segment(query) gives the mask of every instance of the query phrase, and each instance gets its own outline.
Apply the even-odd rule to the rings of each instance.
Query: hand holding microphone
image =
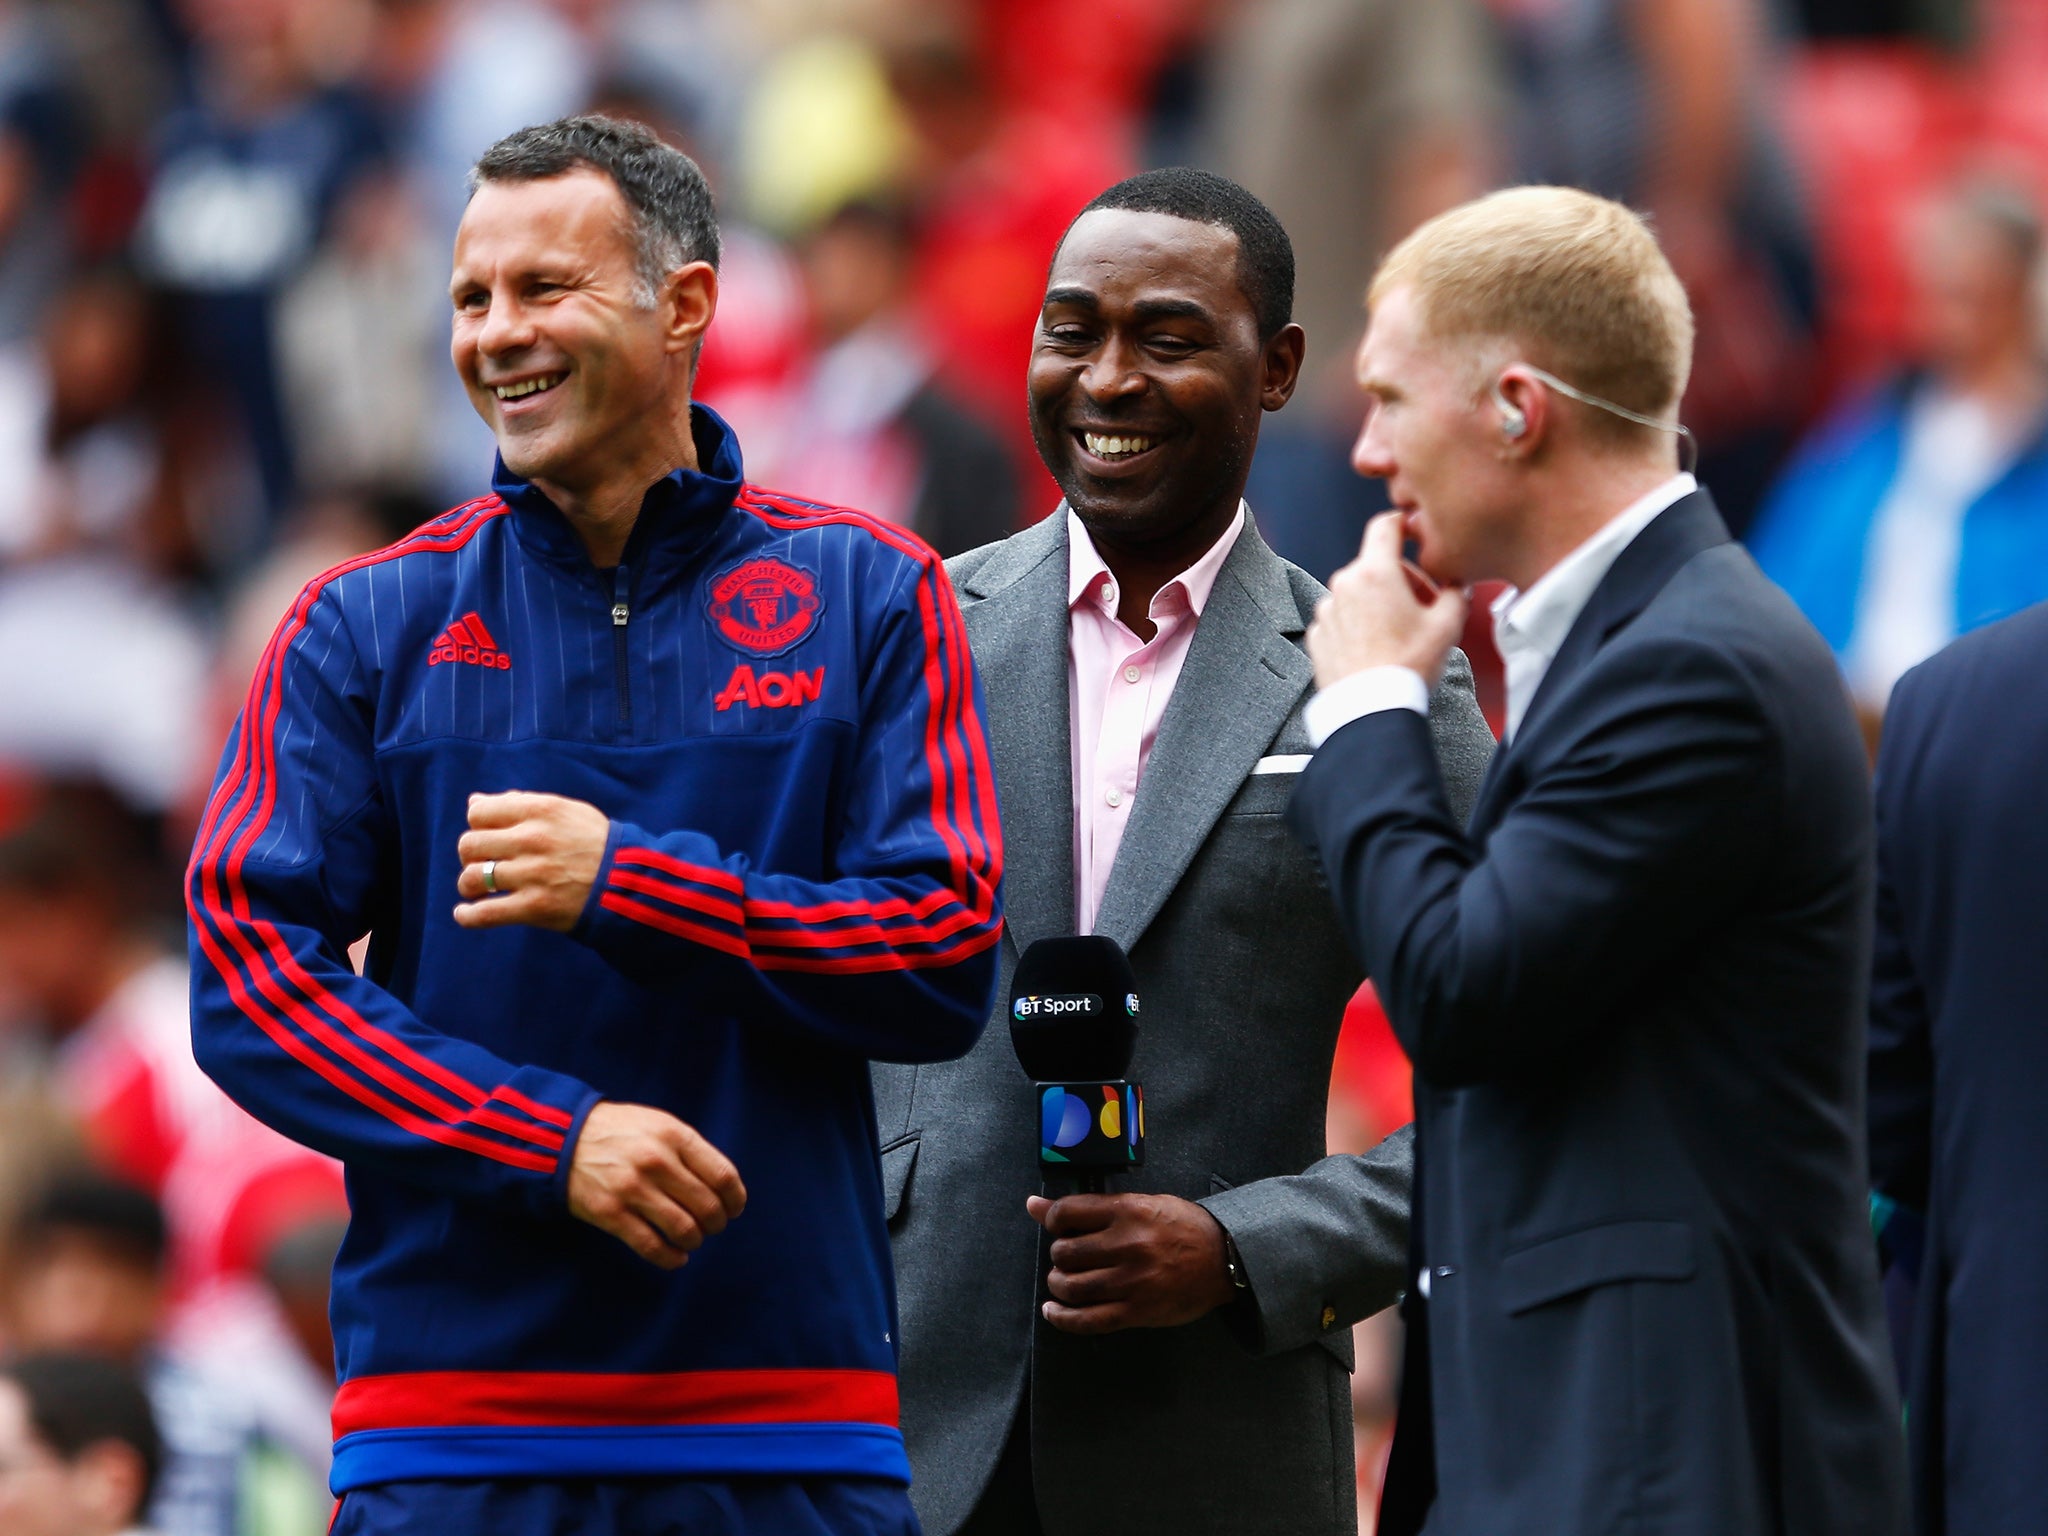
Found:
[[[1053,1238],[1043,1316],[1062,1331],[1093,1335],[1133,1327],[1183,1325],[1230,1301],[1237,1294],[1222,1226],[1196,1203],[1166,1195],[1105,1193],[1112,1170],[1143,1165],[1146,1128],[1142,1086],[1124,1079],[1135,1047],[1140,1008],[1135,975],[1121,948],[1108,938],[1093,936],[1038,940],[1022,955],[1011,986],[1011,1035],[1020,1063],[1035,1085],[1040,1133],[1039,1164],[1049,1180],[1072,1178],[1078,1192],[1061,1198],[1029,1197],[1026,1210]]]
[[[1066,1332],[1096,1335],[1133,1327],[1171,1327],[1191,1322],[1234,1299],[1238,1291],[1230,1275],[1224,1229],[1204,1207],[1178,1197],[1130,1193],[1110,1195],[1075,1194],[1055,1201],[1038,1195],[1027,1198],[1027,1210],[1053,1238],[1048,1288],[1052,1298],[1041,1309],[1047,1321]]]

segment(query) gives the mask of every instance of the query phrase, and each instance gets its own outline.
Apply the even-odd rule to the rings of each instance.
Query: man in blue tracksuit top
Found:
[[[1000,837],[979,694],[953,595],[935,555],[886,523],[747,486],[731,431],[688,397],[693,360],[716,303],[717,228],[698,168],[636,127],[586,117],[514,133],[482,158],[454,252],[453,360],[501,448],[493,492],[309,583],[275,632],[227,745],[188,875],[195,1049],[202,1065],[253,1114],[347,1163],[353,1221],[335,1269],[337,1532],[914,1533],[896,1405],[893,1295],[866,1064],[960,1056],[988,1017],[999,928]],[[347,946],[369,932],[366,974],[350,969]]]

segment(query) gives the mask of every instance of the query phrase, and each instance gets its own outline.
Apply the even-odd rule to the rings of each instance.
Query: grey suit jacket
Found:
[[[1095,927],[1130,951],[1145,1007],[1132,1074],[1146,1088],[1149,1162],[1117,1186],[1203,1200],[1235,1236],[1253,1295],[1188,1327],[1080,1339],[1054,1331],[1036,1311],[1046,1261],[1023,1200],[1040,1189],[1031,1091],[1011,1049],[1004,1006],[1016,957],[1035,939],[1074,931],[1068,689],[1068,551],[1065,513],[950,563],[984,686],[1005,831],[1007,931],[996,1015],[974,1052],[958,1062],[874,1069],[885,1184],[899,1288],[903,1425],[916,1479],[912,1493],[928,1536],[950,1536],[985,1489],[1029,1380],[1035,1488],[1046,1532],[1355,1531],[1348,1324],[1390,1303],[1402,1285],[1411,1154],[1406,1130],[1348,1172],[1339,1198],[1266,1179],[1299,1173],[1323,1155],[1327,1084],[1342,1010],[1361,978],[1316,865],[1282,824],[1297,772],[1253,772],[1261,759],[1310,753],[1300,714],[1313,680],[1300,638],[1323,589],[1275,555],[1248,524],[1217,577],[1148,763]],[[1494,745],[1457,655],[1431,712],[1446,781],[1468,809]]]

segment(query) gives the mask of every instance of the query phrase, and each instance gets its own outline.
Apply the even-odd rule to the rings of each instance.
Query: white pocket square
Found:
[[[1312,759],[1312,754],[1283,754],[1263,757],[1257,761],[1251,771],[1253,775],[1301,773]]]

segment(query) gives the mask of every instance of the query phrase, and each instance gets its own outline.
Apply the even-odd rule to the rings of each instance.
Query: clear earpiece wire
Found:
[[[1577,401],[1611,413],[1635,423],[1680,437],[1684,443],[1685,473],[1693,473],[1698,467],[1698,444],[1696,438],[1687,426],[1660,421],[1579,389],[1538,366],[1522,362],[1512,365],[1523,369],[1549,386]],[[1505,403],[1497,380],[1493,390],[1497,399]]]

